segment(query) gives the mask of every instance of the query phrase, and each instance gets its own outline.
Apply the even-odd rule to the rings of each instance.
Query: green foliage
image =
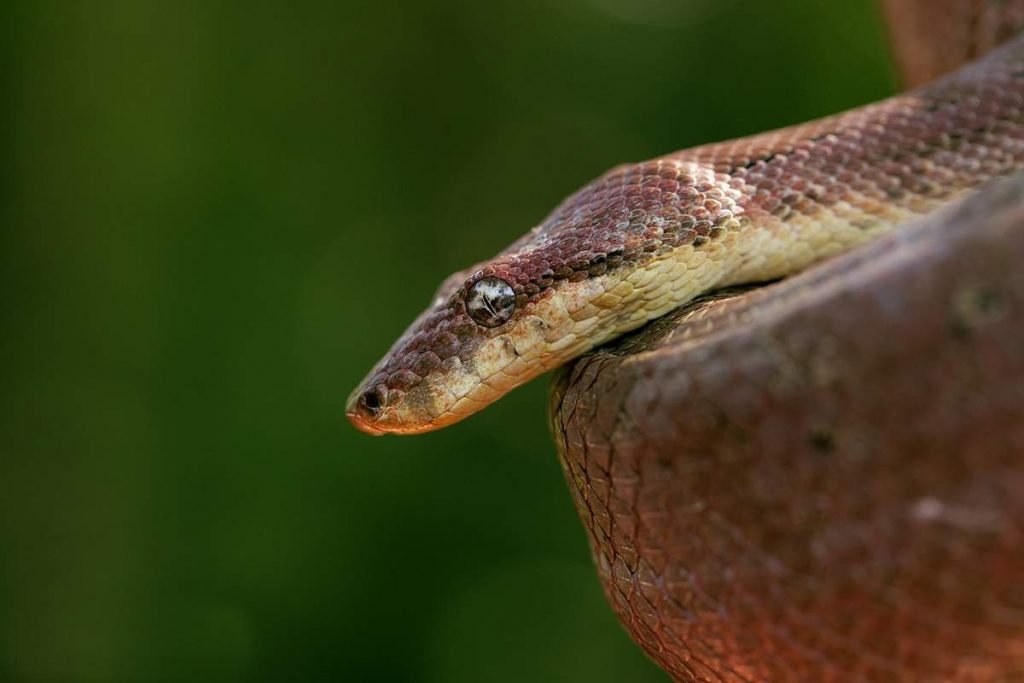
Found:
[[[538,381],[463,424],[425,437],[374,439],[355,432],[342,418],[345,397],[451,271],[491,255],[540,220],[563,196],[612,165],[833,112],[885,95],[891,86],[872,2],[666,0],[537,0],[278,3],[112,0],[98,3],[13,2],[2,11],[4,63],[0,257],[0,396],[0,679],[15,681],[255,680],[436,681],[658,681],[664,678],[627,639],[604,601],[545,426],[545,386]]]

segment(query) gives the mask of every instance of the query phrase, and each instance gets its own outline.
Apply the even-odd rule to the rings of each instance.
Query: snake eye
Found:
[[[465,303],[467,311],[471,318],[480,325],[486,327],[496,327],[508,321],[512,316],[515,310],[515,294],[510,284],[504,280],[494,277],[485,277],[472,285],[466,296]]]

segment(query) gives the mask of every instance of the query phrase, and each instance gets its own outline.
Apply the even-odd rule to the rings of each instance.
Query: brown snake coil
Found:
[[[702,300],[566,367],[555,379],[551,418],[563,463],[607,596],[633,638],[677,681],[915,681],[1006,682],[1024,680],[1024,269],[1024,175],[988,189],[965,203],[788,281],[740,294]],[[889,15],[910,31],[911,53],[902,59],[912,81],[929,76],[977,50],[965,46],[966,21],[935,25],[934,14],[969,15],[983,4],[948,0],[942,6],[893,0]],[[983,43],[994,41],[994,22],[980,22]]]
[[[801,276],[739,296],[696,303],[610,348],[585,356],[557,377],[551,416],[569,484],[591,541],[595,562],[611,603],[632,636],[679,681],[1017,681],[1024,673],[1024,268],[1024,176],[983,193],[958,211],[934,217]]]

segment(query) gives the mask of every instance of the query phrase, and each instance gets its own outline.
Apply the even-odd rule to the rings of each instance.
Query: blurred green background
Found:
[[[893,89],[880,22],[872,0],[456,0],[259,3],[120,0],[84,3],[6,1],[0,10],[2,63],[0,306],[3,321],[0,486],[0,681],[317,680],[356,681],[661,681],[665,678],[629,641],[604,600],[545,425],[546,381],[537,381],[453,429],[413,438],[371,438],[352,430],[342,416],[345,396],[423,306],[443,276],[492,254],[533,225],[564,196],[611,165],[823,115],[884,96]]]

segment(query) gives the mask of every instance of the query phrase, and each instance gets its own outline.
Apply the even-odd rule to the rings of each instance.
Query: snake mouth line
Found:
[[[350,409],[346,412],[346,416],[352,425],[361,431],[372,436],[382,436],[386,434],[397,434],[401,435],[422,433],[440,428],[440,426],[429,425],[408,427],[409,428],[389,426],[387,429],[376,427],[373,422],[362,417],[354,409]]]
[[[346,411],[346,416],[350,423],[360,431],[373,436],[381,436],[387,434],[416,434],[439,429],[442,425],[431,422],[408,425],[387,420],[384,416],[380,421],[376,418],[361,413],[359,405],[350,405]]]
[[[438,430],[460,419],[462,416],[447,416],[441,419],[411,424],[405,424],[389,422],[382,426],[378,426],[373,419],[360,415],[357,409],[349,408],[346,412],[346,416],[350,423],[359,430],[372,436],[381,436],[389,434],[400,435],[412,435],[425,433]]]
[[[346,416],[350,423],[360,431],[373,436],[381,436],[388,432],[373,427],[372,423],[363,419],[354,409],[350,408],[346,412]]]

